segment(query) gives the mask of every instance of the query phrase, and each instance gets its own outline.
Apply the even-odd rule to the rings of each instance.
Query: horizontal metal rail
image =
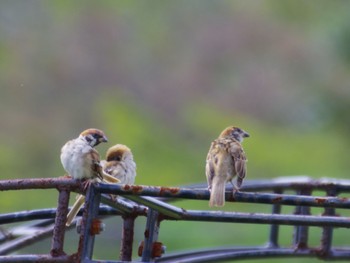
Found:
[[[293,248],[278,248],[256,247],[238,247],[240,248],[216,249],[210,249],[198,251],[194,251],[181,253],[165,256],[161,258],[156,259],[155,262],[169,263],[176,262],[188,263],[203,262],[216,262],[226,260],[249,259],[277,258],[296,257],[303,258],[319,256],[318,257],[322,258],[322,255],[318,249],[309,249],[297,250]],[[332,259],[337,260],[348,260],[350,256],[350,252],[339,249],[332,249]]]
[[[324,197],[296,195],[274,194],[265,193],[239,192],[226,191],[225,197],[227,202],[236,202],[259,203],[268,204],[297,205],[308,206],[323,207],[346,208],[350,208],[350,201],[348,198],[330,197]],[[162,197],[171,198],[197,199],[198,200],[209,200],[210,196],[210,192],[206,189],[202,189],[165,187],[144,186],[138,185],[123,185],[99,184],[95,186],[97,190],[103,193],[123,195]]]
[[[115,185],[99,183],[91,184],[86,199],[85,208],[78,214],[83,216],[78,253],[70,256],[66,256],[63,249],[66,216],[70,192],[84,193],[81,181],[69,179],[65,177],[58,178],[21,179],[0,181],[0,191],[32,189],[57,189],[59,193],[58,209],[46,209],[9,213],[0,215],[0,224],[5,224],[37,219],[55,219],[56,225],[46,222],[34,232],[36,236],[26,235],[10,240],[4,239],[0,245],[0,261],[13,262],[74,262],[78,260],[82,262],[97,262],[91,259],[93,254],[94,235],[90,233],[97,216],[110,215],[121,216],[123,220],[123,231],[120,261],[107,261],[99,260],[98,262],[113,262],[130,261],[132,253],[133,232],[135,218],[139,216],[147,216],[147,224],[142,259],[143,261],[170,262],[178,261],[185,262],[216,262],[221,260],[236,259],[281,257],[317,257],[330,260],[350,260],[350,248],[341,249],[332,247],[332,235],[334,227],[350,228],[350,218],[338,215],[335,209],[350,209],[350,199],[336,196],[350,191],[350,180],[320,179],[316,180],[304,177],[280,178],[269,180],[247,181],[240,192],[234,192],[229,185],[226,189],[225,197],[227,202],[238,202],[271,205],[272,209],[271,213],[251,213],[197,210],[188,210],[169,204],[169,200],[187,199],[200,200],[209,200],[210,194],[205,184],[182,188],[178,187],[164,187],[133,185]],[[173,220],[215,222],[261,224],[271,225],[269,247],[237,247],[185,252],[166,256],[154,255],[154,245],[160,246],[157,241],[160,224],[162,220]],[[3,255],[53,234],[51,255]],[[295,234],[293,248],[278,248],[278,231],[280,225],[293,225]],[[307,247],[308,237],[308,229],[311,226],[323,227],[320,248],[311,248]],[[282,205],[295,206],[295,214],[280,214]],[[325,209],[323,215],[310,215],[310,207],[321,207]],[[312,196],[312,191],[324,191],[326,196]],[[296,195],[282,193],[288,190],[296,191]],[[110,198],[108,194],[118,195],[118,198]],[[275,193],[265,193],[260,191],[272,191]],[[100,203],[107,204],[100,207]]]
[[[41,189],[58,189],[74,191],[78,191],[82,192],[83,187],[82,186],[81,181],[63,177],[59,178],[44,178],[26,179],[4,180],[0,180],[0,191],[18,190]]]

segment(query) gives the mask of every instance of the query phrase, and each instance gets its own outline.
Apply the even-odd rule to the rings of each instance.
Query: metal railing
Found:
[[[139,256],[138,261],[147,262],[217,262],[221,260],[229,260],[255,258],[290,257],[316,257],[326,260],[350,260],[350,247],[337,248],[332,246],[334,228],[350,228],[350,218],[336,214],[336,209],[350,209],[350,200],[338,195],[350,192],[350,181],[323,179],[315,180],[305,177],[291,177],[270,180],[250,181],[246,182],[241,192],[233,192],[229,186],[226,192],[226,202],[240,202],[266,204],[271,204],[271,213],[251,213],[202,210],[188,210],[169,204],[170,200],[184,199],[209,200],[210,194],[205,185],[197,185],[185,188],[130,185],[93,184],[87,189],[86,200],[79,228],[80,237],[78,251],[71,255],[66,255],[63,249],[66,228],[65,224],[68,207],[70,192],[82,192],[81,182],[69,179],[31,179],[0,181],[0,191],[31,189],[47,189],[54,188],[59,191],[58,205],[56,209],[47,209],[19,212],[0,215],[0,225],[37,219],[43,219],[39,222],[31,225],[35,227],[40,226],[40,230],[33,234],[27,233],[17,238],[5,233],[0,236],[0,261],[15,262],[108,262],[103,260],[93,261],[94,242],[95,236],[100,232],[101,222],[97,217],[104,215],[119,216],[123,217],[123,227],[119,262],[132,261],[132,255],[134,228],[135,219],[140,216],[147,216],[144,239],[139,248]],[[261,224],[271,225],[267,245],[248,247],[237,247],[209,249],[187,252],[180,252],[167,255],[163,255],[164,245],[158,241],[158,236],[163,220],[174,220],[218,222]],[[50,253],[37,255],[10,255],[8,254],[39,240],[52,236]],[[279,230],[281,225],[294,225],[293,243],[291,247],[279,247]],[[308,247],[309,226],[317,226],[323,228],[319,247]],[[295,206],[295,214],[281,214],[282,205]],[[310,215],[310,207],[321,207],[325,209],[322,215]],[[313,191],[324,192],[326,196],[312,196]],[[113,200],[106,194],[111,194],[122,196]],[[283,194],[287,191],[292,191],[296,194]]]

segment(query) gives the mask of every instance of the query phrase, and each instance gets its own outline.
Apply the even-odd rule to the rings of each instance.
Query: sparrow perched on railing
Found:
[[[106,156],[106,160],[102,160],[101,164],[103,167],[103,174],[111,176],[115,178],[116,182],[108,182],[110,183],[133,184],[135,180],[136,172],[136,165],[133,159],[133,156],[130,149],[126,146],[121,144],[116,145],[111,147],[107,150]],[[76,200],[72,207],[67,216],[66,226],[70,225],[76,216],[85,201],[85,197],[82,195],[78,195]]]
[[[210,197],[209,206],[223,206],[225,202],[225,185],[227,181],[232,183],[232,179],[237,175],[236,185],[233,187],[238,191],[246,174],[246,157],[241,144],[243,142],[243,138],[249,137],[249,134],[243,130],[237,127],[230,126],[225,129],[216,140],[213,141],[209,150],[206,161],[206,175],[208,184],[208,188],[210,191]]]
[[[133,155],[130,149],[126,145],[118,144],[109,148],[106,154],[106,160],[101,162],[104,172],[120,180],[120,184],[134,184],[136,175],[136,165],[133,159]]]
[[[96,129],[87,129],[80,134],[78,138],[69,141],[62,147],[60,156],[61,162],[68,175],[75,179],[85,180],[89,180],[97,178],[103,179],[107,181],[111,180],[113,183],[116,180],[110,176],[103,173],[99,154],[94,148],[96,146],[102,142],[107,142],[107,139],[103,131]]]

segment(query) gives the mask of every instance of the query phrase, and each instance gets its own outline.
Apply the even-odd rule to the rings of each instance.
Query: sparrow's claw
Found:
[[[109,194],[110,197],[113,202],[115,202],[117,198],[117,196],[112,194]]]
[[[233,185],[233,191],[232,189],[233,193],[234,195],[236,192],[240,192],[240,189],[235,185]]]
[[[92,182],[91,180],[86,180],[82,182],[83,188],[83,190],[85,193],[90,186]]]

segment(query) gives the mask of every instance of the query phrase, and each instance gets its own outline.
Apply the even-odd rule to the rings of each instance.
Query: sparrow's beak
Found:
[[[100,138],[99,141],[100,142],[108,142],[108,140],[106,136],[104,136]]]
[[[250,135],[246,132],[244,132],[243,137],[246,138],[250,137]]]

